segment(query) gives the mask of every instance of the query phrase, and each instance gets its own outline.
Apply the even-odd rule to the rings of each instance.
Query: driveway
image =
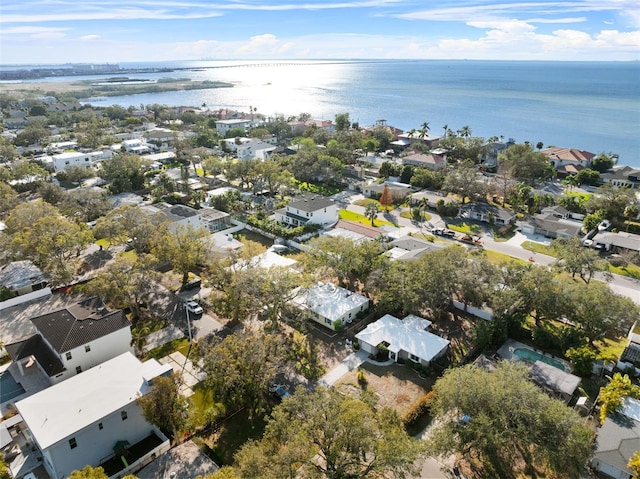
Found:
[[[331,387],[344,375],[363,364],[368,356],[367,351],[359,350],[350,354],[337,366],[323,376],[318,380],[318,384],[327,387]]]

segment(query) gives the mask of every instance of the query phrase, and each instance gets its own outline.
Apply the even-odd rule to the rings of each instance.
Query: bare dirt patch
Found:
[[[412,369],[407,366],[394,364],[389,366],[377,366],[369,363],[365,363],[358,369],[350,372],[343,376],[335,385],[335,389],[346,394],[358,397],[362,389],[358,382],[358,371],[362,370],[366,379],[366,389],[375,393],[379,399],[378,405],[396,410],[401,417],[405,415],[411,407],[420,397],[431,389],[435,381],[435,377],[422,378]]]

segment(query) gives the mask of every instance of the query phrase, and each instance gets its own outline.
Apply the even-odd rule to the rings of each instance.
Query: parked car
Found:
[[[203,309],[197,302],[193,301],[187,301],[184,306],[187,311],[193,314],[198,315],[199,315],[203,313]]]
[[[281,401],[288,397],[292,396],[291,395],[287,390],[284,385],[283,385],[274,384],[269,387],[269,391],[272,393]]]

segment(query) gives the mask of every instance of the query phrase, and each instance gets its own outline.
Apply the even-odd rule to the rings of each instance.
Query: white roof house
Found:
[[[353,321],[358,313],[367,310],[369,306],[369,299],[359,294],[350,291],[344,288],[328,283],[319,283],[312,287],[303,289],[296,297],[293,301],[299,306],[308,309],[312,314],[312,319],[317,322],[331,329],[336,329],[336,323],[341,324],[349,323]]]
[[[449,341],[428,331],[432,323],[425,319],[414,315],[410,315],[401,320],[391,315],[387,314],[375,322],[370,324],[355,336],[362,349],[372,354],[377,354],[379,344],[384,343],[388,344],[389,358],[398,361],[398,359],[408,359],[414,362],[426,365],[446,352]]]
[[[132,446],[151,434],[155,434],[164,443],[169,441],[143,418],[141,408],[135,403],[138,397],[147,393],[154,378],[172,374],[171,365],[163,365],[153,359],[143,363],[130,353],[125,353],[16,403],[17,408],[30,432],[34,442],[42,452],[45,467],[53,479],[67,476],[71,471],[88,465],[97,466],[105,458],[113,454],[114,443],[127,440]]]

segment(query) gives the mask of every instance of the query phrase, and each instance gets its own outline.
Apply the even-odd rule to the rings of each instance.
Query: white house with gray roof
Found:
[[[298,295],[294,298],[293,302],[301,308],[308,310],[311,314],[311,319],[320,324],[328,328],[335,330],[340,325],[344,325],[350,323],[355,320],[358,314],[365,311],[369,308],[369,299],[359,294],[350,291],[344,288],[328,283],[319,283],[314,286],[302,289]]]
[[[16,363],[20,374],[24,374],[23,365],[35,359],[40,370],[51,383],[55,384],[96,366],[120,354],[131,351],[131,325],[122,310],[108,311],[98,298],[92,297],[66,307],[31,319],[37,333],[13,343],[4,345],[9,357]]]
[[[432,323],[426,319],[413,315],[408,315],[402,320],[387,314],[378,320],[370,324],[362,331],[355,335],[360,345],[361,349],[373,355],[378,353],[380,344],[384,344],[388,349],[389,358],[396,362],[401,359],[427,366],[434,360],[444,355],[450,342],[443,338],[430,332],[429,329]]]
[[[326,225],[335,223],[338,219],[338,207],[334,202],[325,197],[317,195],[312,195],[295,199],[288,204],[283,208],[275,211],[275,217],[276,221],[294,227],[302,226],[306,224],[313,224]]]
[[[17,402],[16,407],[22,418],[32,441],[42,454],[43,464],[52,479],[61,479],[69,476],[72,471],[81,469],[87,465],[97,467],[105,463],[119,452],[117,445],[132,446],[142,442],[149,443],[151,449],[146,455],[147,461],[170,448],[169,440],[154,426],[145,420],[141,408],[136,401],[138,397],[147,394],[155,378],[172,374],[171,365],[162,365],[154,359],[142,363],[128,351],[88,371]],[[109,476],[118,478],[145,465],[133,462],[136,458],[129,457],[130,467]]]

